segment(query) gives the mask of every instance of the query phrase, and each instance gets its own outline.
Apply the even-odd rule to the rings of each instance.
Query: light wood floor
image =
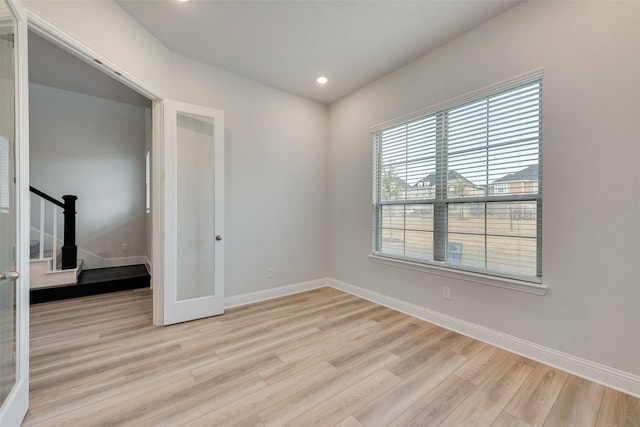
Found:
[[[325,288],[230,310],[222,316],[166,327],[151,327],[151,293],[145,289],[31,306],[31,398],[25,426],[202,426],[206,425],[275,426],[464,426],[640,426],[640,400],[330,288]]]

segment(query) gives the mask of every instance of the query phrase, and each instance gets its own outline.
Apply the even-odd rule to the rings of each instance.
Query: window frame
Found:
[[[547,287],[542,284],[542,160],[542,108],[540,112],[539,124],[538,159],[539,170],[537,194],[490,194],[488,183],[486,193],[481,196],[450,198],[446,197],[448,183],[437,185],[435,198],[408,199],[388,201],[382,199],[379,180],[382,169],[378,138],[382,131],[423,119],[426,120],[433,115],[437,121],[446,116],[449,110],[494,96],[539,81],[540,87],[540,106],[542,107],[542,68],[499,83],[394,120],[376,126],[371,129],[374,149],[373,158],[373,233],[371,259],[380,263],[491,285],[542,295],[546,293]],[[446,257],[449,228],[447,223],[448,207],[453,204],[462,202],[466,203],[481,202],[486,206],[493,202],[511,202],[514,201],[527,201],[536,203],[537,210],[536,223],[536,276],[532,276],[491,269],[456,264],[448,262]],[[383,226],[382,211],[384,206],[406,206],[408,205],[432,205],[434,213],[433,226],[433,260],[380,251]],[[446,152],[447,138],[436,143],[436,156],[440,156],[436,166],[436,179],[446,177],[449,154]],[[486,230],[483,236],[487,237]],[[440,220],[440,225],[435,225]]]

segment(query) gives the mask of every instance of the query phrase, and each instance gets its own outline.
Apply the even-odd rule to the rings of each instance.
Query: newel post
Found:
[[[62,263],[62,269],[75,269],[77,266],[77,248],[75,240],[76,234],[76,216],[75,204],[78,197],[74,195],[63,195],[64,205],[64,244],[61,249]]]

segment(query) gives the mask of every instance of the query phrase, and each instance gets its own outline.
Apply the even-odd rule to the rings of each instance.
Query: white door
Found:
[[[25,246],[18,243],[28,241],[28,234],[23,230],[21,218],[28,209],[28,200],[25,196],[27,170],[25,158],[28,151],[27,138],[26,95],[27,74],[26,61],[26,22],[23,14],[11,0],[0,0],[0,406],[0,426],[20,426],[28,407],[28,318],[29,300],[28,277],[20,277],[19,271],[28,276],[28,263]]]
[[[160,323],[166,325],[221,314],[224,308],[224,115],[222,111],[168,100],[162,102],[164,133],[164,189],[162,193],[164,210],[164,257],[162,283],[154,282],[154,293],[160,284],[163,300],[163,311]]]

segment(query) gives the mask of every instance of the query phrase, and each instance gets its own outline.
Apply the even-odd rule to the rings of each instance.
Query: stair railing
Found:
[[[75,204],[78,196],[73,195],[63,195],[62,202],[35,188],[30,185],[30,191],[40,198],[39,235],[39,258],[44,259],[45,233],[45,202],[53,203],[52,218],[52,258],[53,270],[55,271],[57,267],[57,251],[58,239],[57,235],[58,213],[58,207],[63,209],[64,220],[63,231],[64,239],[62,249],[61,247],[62,270],[77,268],[77,248],[75,240],[76,236],[76,217]]]

